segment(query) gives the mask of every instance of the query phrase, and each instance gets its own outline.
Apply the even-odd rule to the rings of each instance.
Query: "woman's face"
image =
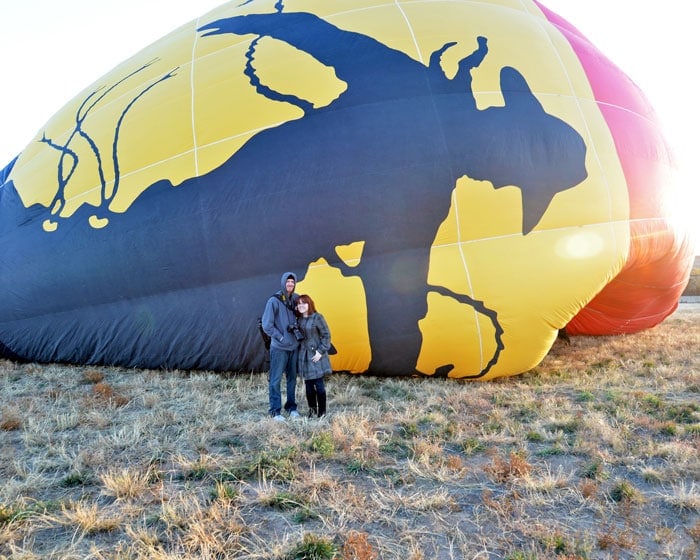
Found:
[[[297,304],[297,309],[300,314],[305,315],[308,313],[308,303],[303,301],[299,301]]]

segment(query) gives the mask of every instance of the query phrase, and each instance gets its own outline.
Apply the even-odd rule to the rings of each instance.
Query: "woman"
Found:
[[[326,412],[326,392],[323,375],[332,373],[328,352],[331,348],[330,331],[324,316],[317,312],[312,298],[305,294],[300,296],[297,302],[297,311],[299,315],[299,324],[305,336],[304,340],[300,342],[298,368],[298,372],[304,380],[307,400],[309,408],[309,417],[317,416],[322,417]]]

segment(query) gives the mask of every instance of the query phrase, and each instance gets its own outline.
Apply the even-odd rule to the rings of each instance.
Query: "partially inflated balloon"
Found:
[[[520,373],[540,363],[561,328],[582,333],[626,332],[655,325],[675,309],[693,257],[687,233],[674,227],[668,210],[673,162],[647,101],[629,79],[568,24],[536,2],[508,0],[484,2],[286,0],[229,3],[176,30],[123,63],[82,92],[53,117],[5,172],[0,190],[0,351],[4,356],[43,361],[212,370],[261,370],[266,360],[255,322],[284,271],[293,270],[301,277],[296,291],[310,293],[329,323],[338,353],[332,357],[333,369],[394,375],[420,374],[483,379]]]

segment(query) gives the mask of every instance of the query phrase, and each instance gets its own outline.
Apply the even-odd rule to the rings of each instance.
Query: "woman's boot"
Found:
[[[315,416],[318,414],[318,410],[317,395],[315,387],[312,383],[306,382],[306,394],[307,402],[309,409],[308,417],[310,418]]]
[[[325,415],[326,413],[326,394],[325,392],[323,393],[318,393],[317,395],[318,409],[318,416],[320,417]]]

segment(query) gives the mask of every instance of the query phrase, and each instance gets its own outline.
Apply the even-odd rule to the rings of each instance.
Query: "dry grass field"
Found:
[[[625,337],[573,338],[570,345],[558,342],[539,368],[519,376],[483,383],[438,379],[360,377],[336,374],[328,378],[329,417],[276,423],[266,417],[266,376],[0,363],[0,559],[172,559],[387,560],[698,559],[700,551],[700,308],[689,304],[655,329]]]

